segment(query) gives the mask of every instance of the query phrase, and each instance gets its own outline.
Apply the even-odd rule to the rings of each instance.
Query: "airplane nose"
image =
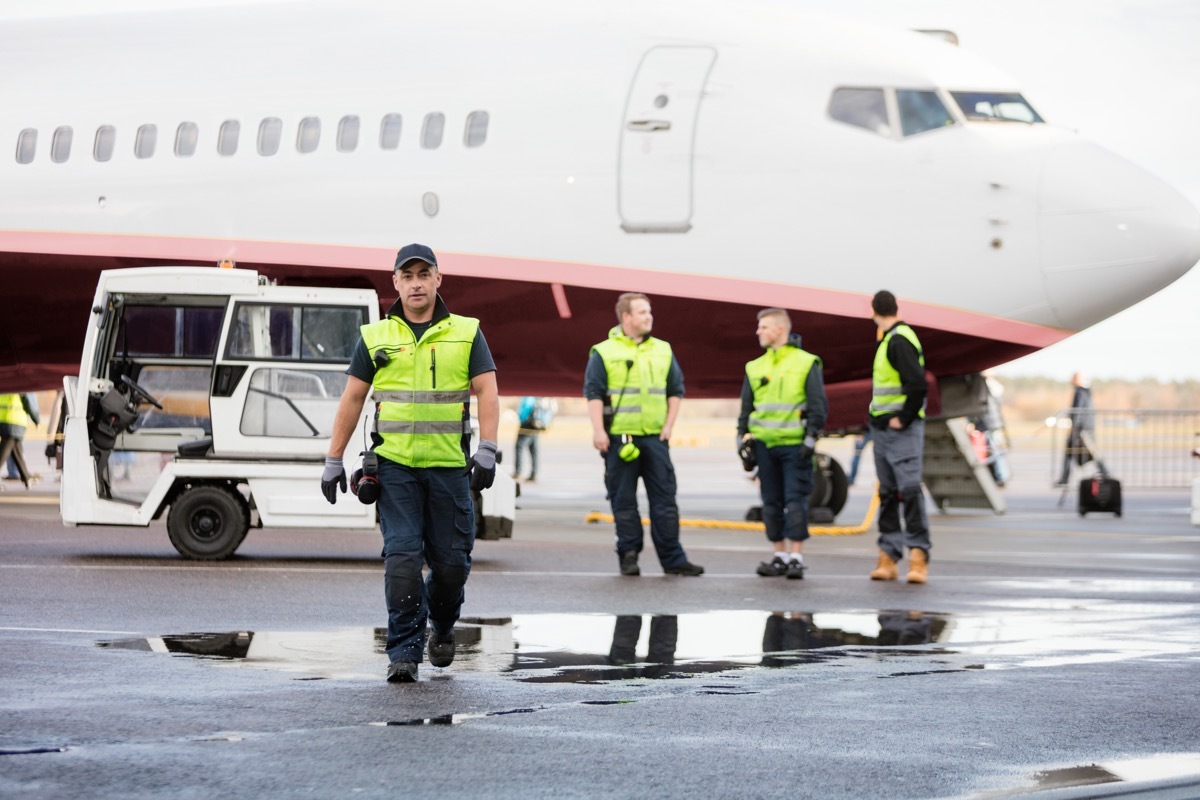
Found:
[[[1157,178],[1103,148],[1087,142],[1074,142],[1056,147],[1046,162],[1039,194],[1039,236],[1041,264],[1047,296],[1062,327],[1079,331],[1154,293],[1181,277],[1200,259],[1200,213],[1187,199]]]

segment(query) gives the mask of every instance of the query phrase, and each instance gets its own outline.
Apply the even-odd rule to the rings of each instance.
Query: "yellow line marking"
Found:
[[[858,526],[809,526],[809,533],[815,535],[853,535],[865,533],[870,527],[878,508],[878,492],[874,491],[863,521]],[[761,522],[722,520],[681,519],[679,524],[684,527],[693,527],[731,530],[764,531],[766,526]],[[613,515],[599,512],[591,512],[584,517],[584,523],[613,522]],[[649,525],[651,520],[642,517],[642,525]]]

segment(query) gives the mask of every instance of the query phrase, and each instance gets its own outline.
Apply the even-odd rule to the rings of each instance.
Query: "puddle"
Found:
[[[794,669],[816,664],[840,669],[865,661],[895,660],[898,670],[878,677],[892,678],[967,671],[1093,663],[1200,651],[1200,633],[1184,622],[1194,610],[1177,605],[1114,604],[1103,609],[1002,607],[970,615],[908,610],[824,612],[722,611],[673,615],[540,614],[505,617],[463,617],[456,629],[456,658],[449,671],[422,664],[422,677],[468,672],[500,673],[525,682],[603,684],[618,681],[697,680],[697,690],[714,691],[713,685],[700,686],[700,678],[721,674],[719,691],[741,691],[723,684],[747,669]],[[319,631],[247,631],[187,633],[96,642],[102,648],[136,650],[207,661],[214,668],[259,668],[295,673],[293,680],[378,679],[386,667],[385,632],[382,628],[345,628]]]
[[[1116,782],[1121,782],[1121,778],[1099,765],[1090,765],[1051,770],[1035,773],[1034,777],[1039,789],[1046,789],[1093,785]]]
[[[731,611],[676,615],[528,615],[498,618],[465,617],[457,625],[455,670],[507,673],[522,681],[596,683],[636,679],[658,680],[685,679],[752,667],[792,667],[846,657],[875,657],[884,653],[927,656],[938,651],[905,649],[938,641],[951,626],[948,615],[909,611],[835,613]],[[100,648],[133,650],[206,660],[217,667],[258,667],[299,673],[294,680],[365,677],[376,679],[385,664],[386,631],[380,627],[289,632],[269,631],[198,632],[96,642]],[[425,663],[422,674],[440,673]],[[853,647],[851,654],[832,649]]]
[[[1200,788],[1200,753],[1185,752],[1181,753],[1164,753],[1143,757],[1114,760],[1075,766],[1047,768],[1033,773],[1031,786],[982,793],[974,796],[980,800],[1017,797],[1044,791],[1076,789],[1107,784],[1126,783],[1128,787],[1115,793],[1105,792],[1103,796],[1116,796],[1197,797],[1196,789]],[[1160,783],[1165,781],[1171,782],[1170,786],[1147,787],[1147,783]],[[1073,798],[1084,794],[1070,793]]]

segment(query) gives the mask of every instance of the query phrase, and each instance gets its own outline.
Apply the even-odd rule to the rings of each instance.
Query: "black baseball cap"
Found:
[[[405,265],[414,260],[421,261],[436,268],[438,267],[436,256],[431,248],[423,244],[413,243],[405,246],[400,249],[397,254],[393,271],[402,269]]]

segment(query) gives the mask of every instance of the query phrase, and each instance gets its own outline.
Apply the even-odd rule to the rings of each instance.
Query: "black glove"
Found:
[[[815,452],[815,439],[811,437],[806,437],[801,446],[800,451],[801,458],[811,460]]]
[[[753,472],[757,466],[757,462],[755,448],[755,439],[752,437],[747,437],[740,442],[737,452],[740,459],[741,459],[744,471],[749,472]]]
[[[342,458],[327,456],[325,460],[325,465],[321,481],[321,491],[330,504],[336,504],[338,489],[345,494],[347,487],[347,481]]]
[[[475,454],[467,461],[466,470],[470,477],[470,487],[472,491],[479,492],[492,486],[495,478],[497,445],[492,441],[482,440]]]

